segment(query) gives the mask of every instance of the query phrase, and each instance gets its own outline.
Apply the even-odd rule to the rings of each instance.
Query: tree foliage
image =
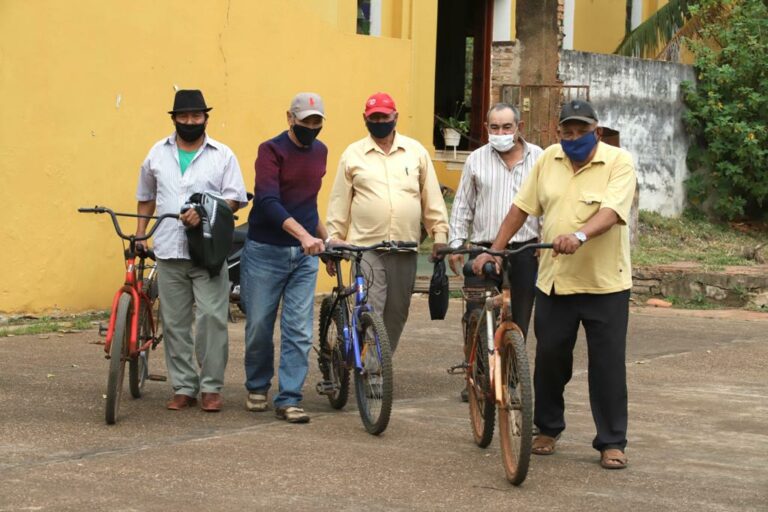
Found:
[[[725,6],[730,14],[721,22],[704,25],[700,29],[700,38],[685,40],[695,56],[696,84],[683,83],[684,99],[688,109],[684,118],[686,126],[695,139],[688,153],[688,164],[691,174],[687,182],[688,200],[693,207],[726,219],[764,217],[768,206],[768,0],[698,0],[697,4],[689,6],[692,16],[704,16]]]

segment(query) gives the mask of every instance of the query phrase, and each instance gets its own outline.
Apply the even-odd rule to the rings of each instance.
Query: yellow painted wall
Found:
[[[106,217],[75,213],[78,206],[101,204],[122,211],[134,211],[138,168],[153,143],[173,132],[167,111],[172,105],[174,87],[202,89],[212,110],[208,132],[231,147],[238,157],[249,190],[254,180],[253,162],[258,144],[285,129],[285,111],[294,92],[313,90],[324,96],[328,119],[320,138],[329,146],[328,172],[319,200],[323,218],[339,155],[348,144],[366,134],[361,115],[368,94],[385,89],[393,95],[401,111],[399,130],[423,141],[431,141],[437,0],[402,1],[401,27],[410,38],[374,37],[355,35],[355,0],[79,0],[75,3],[56,0],[14,1],[0,0],[0,97],[4,98],[0,128],[0,176],[5,194],[0,257],[0,312],[108,308],[112,294],[121,281],[121,246]],[[332,282],[323,276],[319,286],[326,289]]]
[[[574,16],[574,37],[573,42],[574,50],[598,53],[612,53],[625,36],[626,4],[623,0],[576,0]]]

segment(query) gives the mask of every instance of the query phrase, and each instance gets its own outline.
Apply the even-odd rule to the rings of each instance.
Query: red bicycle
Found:
[[[115,213],[109,208],[97,206],[93,208],[78,208],[79,213],[110,214],[117,235],[123,240],[128,241],[128,247],[124,249],[125,267],[126,271],[124,283],[114,296],[106,337],[105,348],[106,358],[110,360],[107,384],[105,418],[107,424],[114,424],[117,420],[123,385],[126,361],[129,365],[129,389],[133,398],[140,398],[144,384],[149,377],[148,365],[149,349],[154,350],[161,341],[162,335],[158,335],[157,276],[155,264],[147,264],[146,259],[155,260],[154,252],[141,246],[137,249],[136,242],[145,241],[152,236],[162,221],[168,218],[178,219],[179,214],[165,214],[159,217],[124,213]],[[120,228],[117,217],[125,217],[155,219],[155,223],[145,236],[125,235]],[[148,275],[144,276],[146,269],[150,269]]]

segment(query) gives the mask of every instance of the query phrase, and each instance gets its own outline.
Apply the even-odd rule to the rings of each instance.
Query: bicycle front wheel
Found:
[[[148,376],[148,361],[150,348],[145,349],[136,356],[129,359],[129,387],[131,395],[135,400],[141,397],[143,388]],[[142,303],[142,309],[139,316],[139,337],[138,344],[140,346],[152,339],[154,335],[150,316],[151,312],[150,306]]]
[[[468,357],[468,367],[466,372],[469,408],[470,419],[475,443],[482,448],[488,447],[493,437],[495,418],[495,407],[490,386],[490,372],[486,323],[486,316],[482,308],[471,312],[467,327],[467,341],[470,351]]]
[[[390,418],[393,396],[393,375],[390,346],[388,336],[382,320],[377,314],[370,312],[364,312],[360,315],[359,336],[361,351],[362,371],[355,371],[356,398],[362,422],[368,432],[374,435],[379,435],[386,429]]]
[[[107,424],[114,424],[117,420],[123,384],[125,364],[128,354],[130,339],[130,320],[132,299],[129,294],[123,293],[120,298],[117,307],[115,323],[110,349],[110,361],[107,385],[105,418]]]
[[[335,297],[329,296],[322,300],[320,311],[320,330],[318,364],[324,380],[322,388],[333,408],[340,409],[344,407],[348,400],[350,380],[349,375],[349,370],[343,355],[343,319],[340,308],[346,303],[338,303],[333,308]]]
[[[523,335],[518,329],[510,329],[505,332],[500,353],[502,396],[502,400],[499,406],[499,428],[502,459],[508,481],[514,485],[520,485],[526,478],[530,460],[532,437],[532,391],[529,367]]]

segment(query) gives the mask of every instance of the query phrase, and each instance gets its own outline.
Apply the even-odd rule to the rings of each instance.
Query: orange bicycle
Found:
[[[155,266],[146,264],[146,258],[154,260],[154,253],[141,247],[137,250],[136,243],[150,238],[163,220],[169,218],[179,219],[177,214],[165,214],[159,217],[114,212],[108,208],[97,206],[93,208],[78,208],[79,213],[110,214],[117,235],[122,239],[128,241],[128,248],[124,248],[125,267],[126,271],[124,283],[114,296],[105,344],[106,358],[110,360],[107,384],[105,418],[107,425],[116,423],[122,393],[125,369],[125,362],[129,363],[129,389],[133,398],[140,398],[144,384],[149,377],[148,365],[149,349],[154,350],[163,338],[158,332],[157,316],[154,312],[157,298],[157,276]],[[155,223],[145,236],[126,235],[121,231],[117,217],[127,217],[155,219]],[[149,273],[145,278],[144,271],[149,268]]]
[[[477,308],[472,311],[465,325],[465,350],[466,362],[448,370],[452,373],[457,370],[465,372],[467,384],[470,417],[475,443],[482,448],[488,447],[493,437],[495,417],[498,409],[499,429],[502,460],[508,482],[519,486],[527,476],[531,451],[533,419],[532,384],[524,337],[519,327],[512,321],[511,312],[512,297],[507,278],[508,256],[527,250],[551,249],[553,244],[528,244],[517,249],[496,251],[479,247],[464,249],[440,249],[439,254],[468,254],[472,259],[481,253],[486,253],[503,258],[503,285],[500,293],[497,285],[500,279],[492,263],[487,263],[482,270],[487,279],[482,286],[462,289],[466,300],[482,304],[482,308]],[[470,262],[464,266],[464,276],[473,276]]]

